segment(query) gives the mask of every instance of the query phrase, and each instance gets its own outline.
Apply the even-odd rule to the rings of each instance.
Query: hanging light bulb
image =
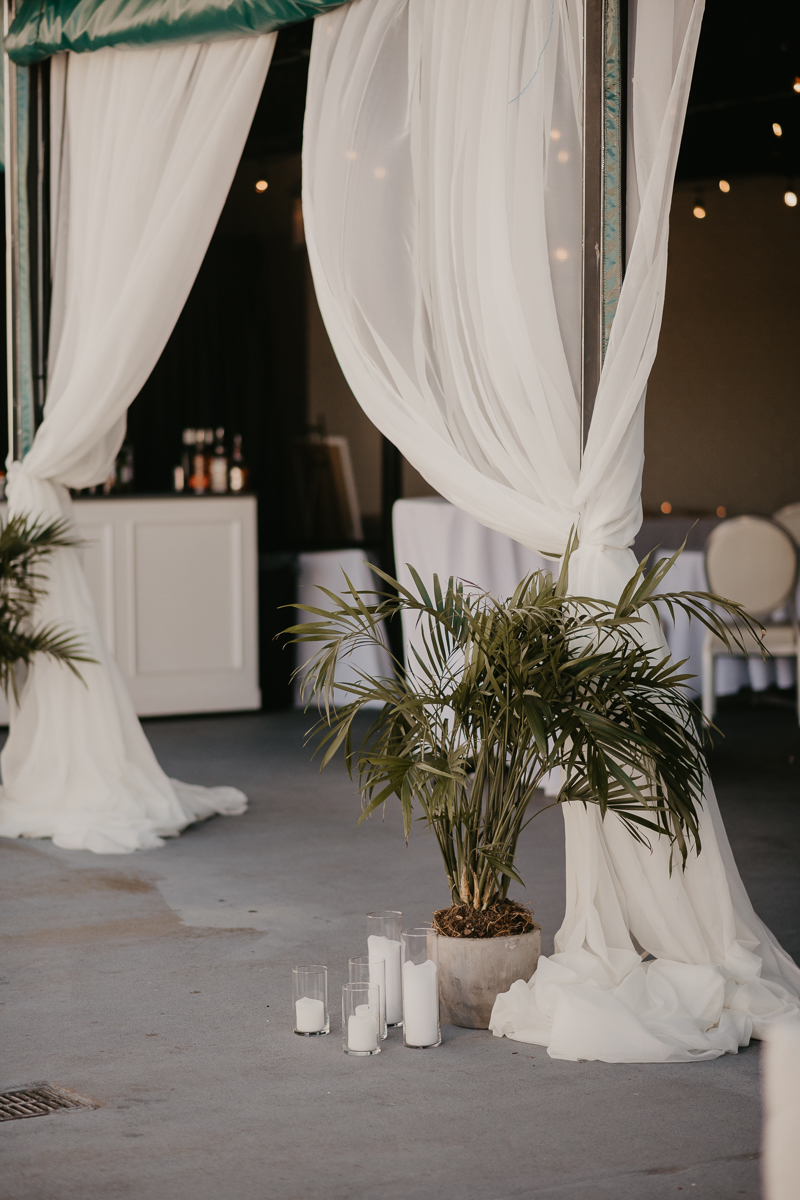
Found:
[[[663,514],[668,514],[672,512],[672,503],[666,501],[661,504],[660,509]]]
[[[268,188],[268,181],[261,179],[255,183],[255,190],[259,193],[264,193]]]
[[[726,180],[723,179],[719,181],[719,189],[721,192],[726,194],[730,192],[731,188],[730,183]]]
[[[796,93],[800,93],[800,76],[795,78],[793,85],[793,89]]]
[[[797,206],[798,200],[797,194],[792,190],[787,190],[784,195],[784,201],[787,206],[792,208]]]
[[[725,518],[727,514],[727,510],[726,510],[725,506],[719,506],[716,510],[716,515],[720,518]]]
[[[701,219],[705,218],[706,214],[706,210],[702,203],[698,200],[693,208],[693,214],[697,219]]]
[[[781,137],[783,132],[780,124],[776,122],[772,124],[772,128],[773,134],[777,137]]]

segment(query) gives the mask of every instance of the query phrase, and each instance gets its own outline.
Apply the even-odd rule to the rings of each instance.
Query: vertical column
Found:
[[[42,421],[46,392],[49,322],[51,289],[49,204],[50,188],[49,164],[50,64],[47,60],[30,68],[29,94],[29,155],[27,177],[27,196],[31,227],[30,246],[30,284],[32,383],[34,419],[37,426]]]
[[[581,383],[581,448],[585,448],[601,374],[602,365],[619,296],[624,269],[624,222],[627,70],[626,65],[627,7],[630,0],[584,0],[583,115],[582,360]]]
[[[602,318],[602,355],[604,359],[622,284],[625,264],[625,185],[627,100],[627,16],[628,0],[605,0],[604,8],[603,53],[604,61],[603,100],[603,218],[601,264]]]
[[[603,137],[604,101],[604,19],[606,0],[584,0],[583,112],[583,185],[582,274],[582,356],[581,379],[581,448],[585,448],[602,367],[602,239],[604,176]]]
[[[21,380],[20,376],[21,340],[19,301],[19,268],[18,159],[17,68],[4,51],[3,57],[4,75],[5,202],[6,246],[7,379],[9,452],[14,461],[21,459]],[[14,0],[4,0],[4,38],[7,34],[14,13]]]
[[[31,68],[17,66],[3,53],[5,96],[5,156],[7,347],[9,448],[12,460],[20,461],[30,447],[36,428],[32,347],[31,268],[37,269],[31,255],[30,234],[29,175],[30,94]],[[4,34],[14,17],[15,0],[4,0]],[[42,212],[48,206],[42,182]],[[47,325],[47,313],[45,309],[42,314],[41,329]],[[43,252],[38,259],[42,269],[45,256]],[[34,138],[34,150],[38,155],[38,144]],[[46,291],[41,294],[46,304]]]

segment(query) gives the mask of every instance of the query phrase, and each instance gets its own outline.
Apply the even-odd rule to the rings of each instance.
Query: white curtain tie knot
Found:
[[[625,551],[627,547],[590,539],[581,538],[579,534],[579,543],[575,553],[582,551],[597,551],[611,553]]]
[[[23,462],[15,460],[7,466],[7,485],[10,486],[25,470]]]
[[[6,494],[9,505],[9,516],[25,515],[29,521],[48,522],[64,520],[68,513],[68,493],[65,489],[51,480],[41,479],[26,465],[26,460],[12,462],[8,465],[7,472]]]

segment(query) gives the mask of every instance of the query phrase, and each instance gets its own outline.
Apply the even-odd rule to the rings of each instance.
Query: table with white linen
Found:
[[[320,587],[338,594],[348,591],[345,574],[360,593],[373,593],[382,584],[371,572],[365,551],[359,548],[300,553],[298,564],[298,603],[329,610],[333,604]],[[390,677],[394,674],[387,648],[374,643],[362,642],[337,664],[336,681],[341,684],[358,682],[363,676]],[[299,642],[296,647],[296,666],[304,669],[323,646],[320,642]],[[300,673],[294,681],[294,706],[301,708],[305,706]],[[341,705],[348,702],[354,697],[335,688],[334,700]],[[317,621],[316,615],[300,611],[297,615],[297,622]],[[374,603],[374,597],[368,594],[363,597],[367,603]]]
[[[454,575],[500,598],[510,596],[524,575],[541,568],[558,573],[558,560],[549,559],[484,526],[452,504],[436,496],[400,500],[394,505],[393,518],[397,577],[404,586],[415,589],[409,566],[413,566],[427,587],[436,573],[443,582]],[[716,695],[733,694],[746,685],[759,692],[774,683],[783,688],[792,686],[795,679],[795,660],[780,658],[765,663],[758,657],[749,658],[718,658],[716,669]],[[674,658],[687,660],[684,671],[697,677],[692,691],[699,692],[704,626],[677,611],[674,624],[665,608],[661,605],[665,636]],[[708,591],[703,551],[685,550],[658,589],[663,592]],[[414,618],[404,613],[404,641],[406,648],[416,643]],[[673,549],[659,550],[657,557],[672,555]]]

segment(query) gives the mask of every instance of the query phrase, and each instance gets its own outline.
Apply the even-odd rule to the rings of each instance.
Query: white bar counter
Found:
[[[256,497],[246,496],[84,497],[74,501],[76,521],[85,543],[80,552],[100,623],[132,696],[137,713],[142,716],[259,709]],[[6,700],[0,693],[0,724],[9,721]]]

